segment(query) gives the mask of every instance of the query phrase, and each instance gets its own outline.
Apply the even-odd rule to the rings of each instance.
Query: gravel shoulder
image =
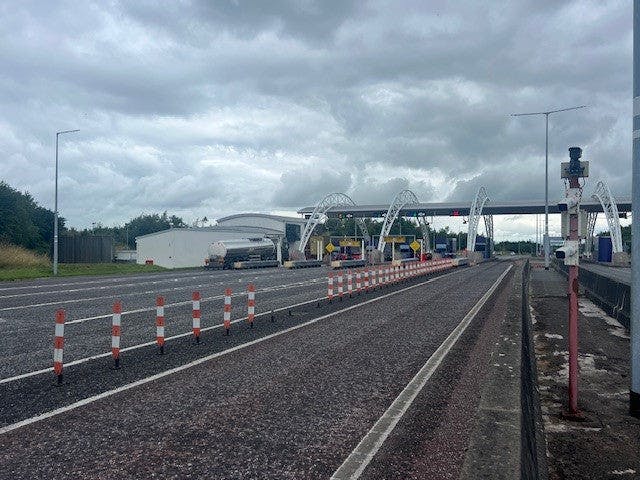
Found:
[[[640,420],[628,415],[630,349],[628,333],[623,326],[583,296],[579,298],[579,389],[578,406],[584,415],[584,421],[569,420],[561,416],[567,401],[568,364],[566,279],[554,270],[534,269],[531,273],[531,305],[538,372],[538,380],[545,430],[550,479],[622,479],[640,478]]]

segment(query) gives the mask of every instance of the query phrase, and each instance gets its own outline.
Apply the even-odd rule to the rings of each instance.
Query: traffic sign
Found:
[[[410,242],[410,246],[414,252],[416,252],[421,248],[421,244],[418,241],[414,240],[411,244]]]
[[[335,249],[335,246],[331,243],[329,243],[325,248],[328,253],[332,253]]]

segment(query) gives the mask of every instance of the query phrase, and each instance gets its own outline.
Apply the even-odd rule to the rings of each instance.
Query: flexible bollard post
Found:
[[[122,306],[120,301],[116,301],[113,306],[112,325],[112,336],[111,343],[112,355],[114,362],[114,368],[119,370],[120,366],[120,346],[121,324],[121,320]]]
[[[349,297],[350,298],[352,298],[353,285],[352,280],[352,271],[349,269],[347,272],[347,289]]]
[[[361,274],[361,270],[357,268],[355,276],[356,278],[356,292],[358,295],[360,294],[362,289]]]
[[[376,281],[379,288],[380,289],[382,289],[384,281],[383,271],[383,267],[377,267],[376,270],[377,279]]]
[[[64,327],[66,315],[64,309],[58,309],[55,314],[55,329],[54,348],[53,363],[58,385],[62,384],[63,380],[63,359],[64,337]]]
[[[248,314],[247,319],[251,328],[253,328],[254,321],[255,315],[255,286],[251,283],[247,287],[248,305]]]
[[[333,284],[334,286],[334,279],[333,274],[331,271],[328,275],[328,288],[327,293],[328,303],[332,303],[333,298],[334,294],[334,289]]]
[[[159,354],[164,355],[165,334],[164,329],[165,324],[164,321],[164,297],[158,296],[156,300],[156,338],[157,344],[159,348]]]
[[[342,301],[343,297],[343,292],[344,294],[343,287],[343,273],[341,270],[340,273],[338,275],[338,296],[340,301]]]
[[[364,287],[365,293],[368,293],[370,288],[370,274],[369,269],[365,269],[364,274]]]
[[[223,322],[227,337],[230,333],[231,307],[231,299],[232,291],[229,287],[225,291],[224,301],[224,305]]]
[[[194,291],[192,294],[192,329],[195,340],[198,345],[200,343],[201,323],[201,316],[200,303],[201,297],[199,291]]]

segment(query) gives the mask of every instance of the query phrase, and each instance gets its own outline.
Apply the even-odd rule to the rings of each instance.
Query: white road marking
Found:
[[[119,299],[127,297],[161,293],[156,290],[148,290],[141,292],[136,292],[124,294],[82,298],[43,303],[0,308],[0,311],[10,311],[49,306],[60,306],[73,303],[79,303],[107,299]],[[321,277],[317,277],[308,280],[308,281],[263,288],[261,291],[276,291],[279,289],[293,288],[297,286],[306,286],[314,283],[318,283]],[[82,323],[83,321],[109,317],[110,315],[106,315],[98,316],[66,322],[67,324]],[[191,290],[194,286],[183,286],[164,289],[164,292],[169,291]],[[136,313],[155,310],[155,307],[150,309],[146,308],[129,311],[122,313]],[[166,306],[177,306],[190,304],[191,300],[169,304]],[[210,297],[210,299],[222,298],[217,296],[215,297]],[[233,296],[238,296],[243,294],[239,293]]]
[[[49,287],[82,286],[82,288],[63,289],[10,294],[6,295],[0,295],[0,299],[41,295],[47,295],[59,293],[70,293],[84,291],[99,290],[146,285],[153,285],[188,280],[213,280],[217,283],[222,283],[233,275],[225,274],[221,274],[214,277],[204,273],[199,275],[180,275],[173,277],[156,278],[147,276],[141,277],[119,277],[116,279],[110,279],[82,282],[75,282],[55,284],[47,284],[32,286],[0,288],[0,292],[5,291]],[[111,284],[91,287],[86,287],[84,285],[105,283],[106,282]],[[262,274],[263,276],[269,273],[274,273],[265,270]],[[130,282],[137,278],[143,280],[138,282]],[[119,281],[127,281],[130,283],[116,283]],[[259,279],[256,275],[255,279]]]
[[[482,307],[495,291],[512,267],[510,264],[492,286],[468,313],[432,355],[420,370],[407,385],[342,464],[331,477],[332,480],[353,480],[358,479],[400,420],[409,408],[422,389]]]
[[[424,282],[391,292],[316,318],[303,323],[249,342],[201,358],[191,362],[139,380],[105,392],[84,399],[68,405],[0,428],[0,435],[4,434],[17,429],[64,413],[139,386],[207,362],[211,360],[302,328],[337,315],[384,299],[428,284],[456,273],[456,270],[430,279]],[[271,312],[263,312],[267,314]]]

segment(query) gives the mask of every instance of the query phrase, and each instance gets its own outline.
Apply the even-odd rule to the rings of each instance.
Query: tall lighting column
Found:
[[[78,132],[80,130],[77,129],[73,130],[69,130],[56,132],[55,163],[55,192],[54,215],[54,234],[53,257],[53,275],[57,277],[58,271],[58,152],[59,136],[62,134]]]
[[[588,107],[586,105],[572,107],[542,112],[520,113],[511,114],[511,116],[524,116],[545,115],[546,126],[545,145],[545,231],[543,240],[545,253],[545,269],[548,270],[550,262],[550,244],[549,240],[548,203],[548,135],[549,115],[556,113],[579,109]]]

